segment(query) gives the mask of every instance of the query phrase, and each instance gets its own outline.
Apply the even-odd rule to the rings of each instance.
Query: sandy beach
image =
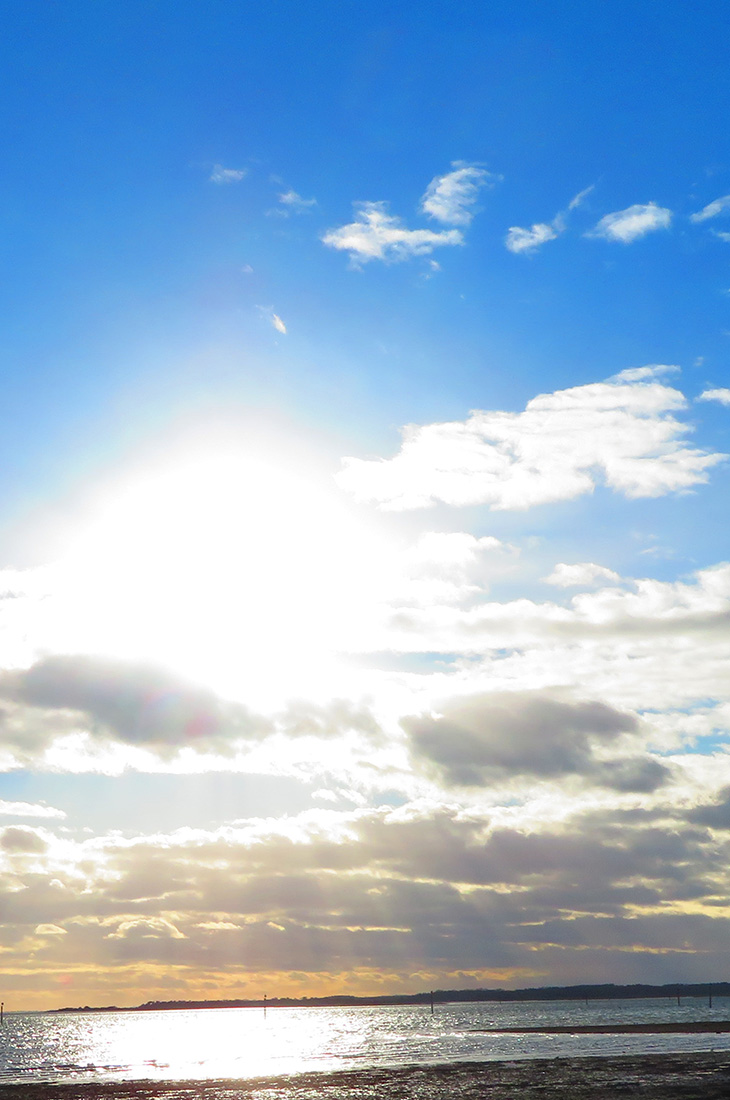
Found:
[[[726,1100],[730,1093],[730,1053],[705,1053],[688,1055],[669,1054],[628,1057],[533,1060],[514,1062],[487,1062],[304,1074],[288,1077],[231,1081],[187,1081],[167,1082],[85,1083],[0,1085],[2,1100],[196,1100],[405,1100],[412,1097],[421,1100],[512,1100],[518,1095],[524,1100],[616,1100],[619,1096],[638,1094],[645,1100]]]

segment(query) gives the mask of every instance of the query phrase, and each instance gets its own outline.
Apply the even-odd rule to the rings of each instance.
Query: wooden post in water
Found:
[[[0,1002],[0,1026],[3,1022],[4,1018],[4,1002]]]
[[[708,987],[708,1007],[712,1008],[712,987],[710,984]]]
[[[434,1013],[434,994],[433,989],[430,993],[430,1014],[433,1015]]]
[[[267,995],[264,992],[263,1005],[264,1018],[266,1018],[267,1007],[266,1003],[267,999]]]

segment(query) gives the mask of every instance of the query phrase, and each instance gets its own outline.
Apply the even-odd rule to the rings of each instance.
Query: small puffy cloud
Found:
[[[508,250],[517,254],[533,251],[547,242],[556,239],[558,234],[554,226],[546,223],[533,224],[529,229],[517,227],[510,227],[505,240],[505,244]]]
[[[305,199],[292,189],[290,189],[283,193],[279,194],[278,198],[281,208],[278,212],[284,215],[306,213],[318,204],[315,198]]]
[[[37,936],[47,937],[64,936],[68,934],[66,930],[54,924],[44,923],[36,926],[33,933]]]
[[[452,171],[444,175],[434,178],[429,185],[421,201],[421,211],[434,219],[448,225],[469,225],[473,217],[473,208],[480,190],[486,186],[492,186],[502,178],[478,166],[458,161],[452,164]]]
[[[408,229],[402,225],[399,219],[389,214],[385,202],[368,202],[356,206],[357,216],[355,221],[339,228],[328,231],[321,239],[326,246],[348,252],[353,263],[358,266],[375,259],[384,261],[401,262],[417,256],[428,255],[437,247],[460,245],[464,243],[462,234],[457,228],[435,232],[427,229]]]
[[[656,230],[669,228],[672,217],[672,211],[651,202],[647,204],[635,204],[623,210],[611,213],[603,217],[587,235],[627,244]]]
[[[247,169],[234,169],[226,168],[219,164],[215,164],[209,178],[210,181],[217,184],[230,184],[240,182],[247,174]]]
[[[714,200],[705,206],[702,210],[690,215],[690,221],[694,223],[699,223],[716,217],[722,214],[730,208],[730,195],[725,195]]]
[[[562,702],[540,693],[516,692],[486,694],[447,703],[439,712],[404,718],[401,723],[409,736],[414,755],[436,766],[444,781],[451,785],[480,786],[518,776],[532,776],[547,780],[576,773],[599,785],[619,790],[652,791],[668,779],[669,770],[651,758],[635,757],[600,760],[593,752],[597,744],[604,748],[622,734],[636,731],[635,717],[598,702]]]
[[[115,932],[109,934],[107,938],[122,940],[130,939],[134,940],[141,939],[185,939],[185,935],[169,920],[159,917],[145,917],[122,921],[117,927]]]
[[[713,401],[730,406],[730,388],[716,388],[703,391],[696,400],[702,401]]]
[[[527,508],[538,504],[571,499],[590,492],[603,480],[606,485],[630,498],[653,497],[686,490],[707,480],[709,468],[726,457],[689,446],[684,438],[690,429],[672,414],[686,406],[682,393],[655,380],[642,380],[636,381],[611,380],[540,395],[529,402],[523,412],[473,411],[466,421],[405,427],[400,453],[390,460],[346,458],[338,478],[340,485],[359,499],[378,502],[382,508],[399,510],[429,507],[439,501],[452,505],[484,504],[499,510]]]
[[[545,578],[545,582],[560,587],[589,587],[606,583],[613,584],[620,583],[621,579],[619,575],[612,570],[594,563],[576,563],[572,564],[558,563],[551,574]]]

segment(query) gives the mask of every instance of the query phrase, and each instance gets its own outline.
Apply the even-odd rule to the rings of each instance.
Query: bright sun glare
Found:
[[[55,644],[68,652],[92,652],[157,662],[230,697],[273,701],[306,692],[310,697],[331,666],[367,599],[365,578],[374,578],[383,553],[382,539],[355,517],[335,489],[309,472],[234,448],[208,446],[193,453],[180,454],[139,476],[120,482],[97,508],[92,518],[73,538],[58,568],[62,597],[55,599]]]

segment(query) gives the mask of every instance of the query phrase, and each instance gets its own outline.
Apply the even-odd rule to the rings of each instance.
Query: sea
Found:
[[[668,999],[436,1004],[433,1015],[429,1005],[360,1007],[284,1007],[149,1011],[45,1013],[6,1013],[0,1031],[0,1085],[154,1081],[161,1082],[264,1078],[315,1072],[489,1061],[721,1051],[730,1051],[730,1034],[498,1034],[487,1030],[503,1027],[539,1027],[720,1020],[730,1020],[730,998],[715,998],[710,1008],[707,999]]]

